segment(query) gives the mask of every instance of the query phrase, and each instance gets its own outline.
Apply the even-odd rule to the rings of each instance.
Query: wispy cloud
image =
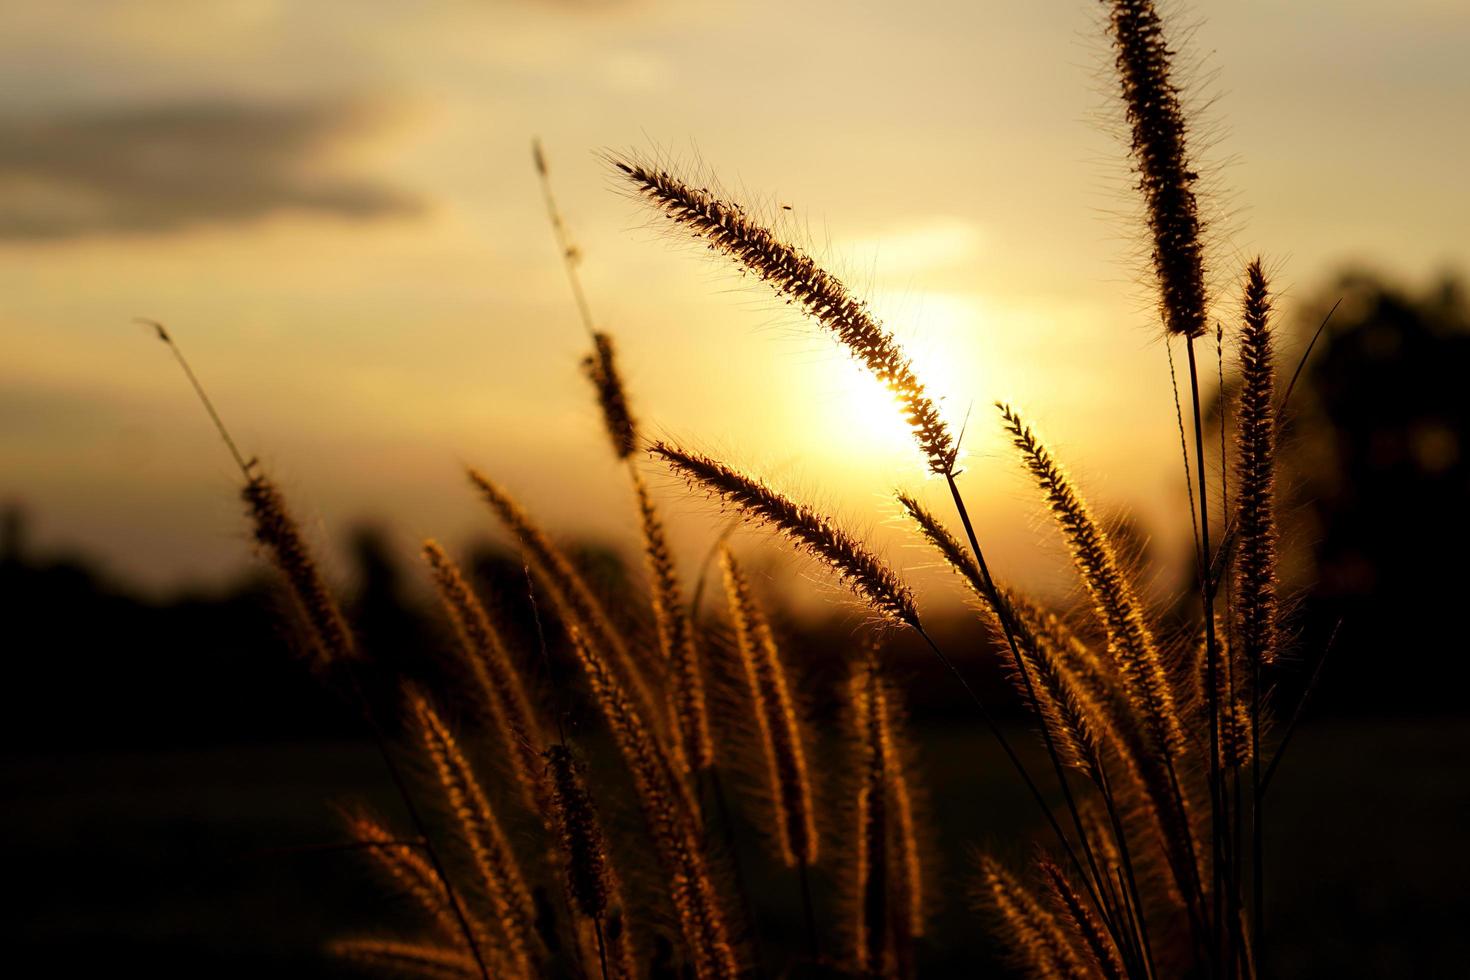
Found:
[[[55,239],[100,234],[176,231],[199,225],[247,222],[281,210],[301,210],[355,220],[412,214],[422,205],[412,194],[339,170],[336,151],[352,137],[380,122],[382,113],[360,103],[322,103],[287,106],[263,106],[220,102],[103,110],[0,119],[0,239]]]

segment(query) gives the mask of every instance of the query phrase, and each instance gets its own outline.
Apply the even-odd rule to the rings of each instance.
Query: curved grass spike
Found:
[[[1066,779],[1064,764],[1082,770],[1108,796],[1103,760],[1095,736],[1111,729],[1097,715],[1097,695],[1076,686],[1058,658],[1043,655],[1033,626],[1022,619],[1016,606],[1026,604],[999,589],[982,568],[977,553],[967,553],[963,545],[913,495],[900,491],[896,497],[925,538],[973,591],[980,611],[993,628],[997,643],[1004,643],[1012,654],[1011,668],[1024,702],[1034,705],[1039,711],[1043,738],[1087,862],[1089,896],[1103,914],[1109,928],[1121,935],[1125,926],[1108,878],[1101,874],[1092,848],[1101,844],[1088,831]],[[1135,886],[1132,864],[1125,862],[1130,888]],[[1072,861],[1082,874],[1082,866],[1073,853]]]
[[[826,564],[848,588],[866,602],[871,609],[889,622],[919,628],[919,618],[912,593],[889,567],[869,551],[862,543],[807,505],[798,504],[761,483],[705,455],[683,450],[660,440],[649,449],[695,486],[736,506],[749,523],[774,527],[796,546]]]
[[[853,925],[859,970],[870,977],[912,973],[915,940],[925,934],[925,877],[919,849],[913,800],[907,773],[900,728],[901,711],[878,666],[876,647],[870,647],[848,681],[849,722],[857,749],[861,779],[858,788],[854,892],[850,900],[857,913]]]
[[[710,767],[715,757],[710,733],[701,660],[689,609],[685,604],[663,525],[645,484],[637,472],[629,467],[638,503],[646,561],[651,581],[652,604],[660,647],[672,678],[667,686],[671,717],[685,762],[691,771],[698,772]]]
[[[560,550],[509,494],[479,471],[469,468],[467,475],[505,527],[517,540],[526,559],[539,574],[563,619],[587,634],[590,641],[610,658],[611,668],[617,671],[620,682],[638,704],[640,712],[651,723],[662,716],[643,668],[650,658],[635,660],[622,635],[581,575]]]
[[[529,972],[536,914],[532,897],[488,800],[470,764],[447,727],[423,695],[410,691],[406,698],[418,740],[438,782],[448,808],[456,821],[460,838],[473,859],[481,888],[491,905],[492,921],[505,942],[507,955],[521,974]]]
[[[611,866],[607,842],[591,795],[586,785],[582,766],[567,745],[558,742],[544,752],[549,811],[563,865],[563,881],[569,903],[575,914],[592,922],[595,930],[600,971],[603,978],[631,978],[636,972],[621,928],[622,904],[619,887]],[[609,922],[619,923],[616,931],[606,928]],[[608,931],[615,932],[609,943]]]
[[[919,846],[917,821],[912,791],[909,784],[901,706],[897,702],[897,697],[877,667],[877,651],[873,650],[871,663],[876,682],[873,691],[872,709],[876,723],[877,746],[880,750],[887,792],[890,798],[892,815],[892,830],[896,846],[895,860],[899,871],[895,888],[897,900],[894,912],[902,943],[907,944],[925,934],[925,876]]]
[[[669,893],[694,971],[699,980],[735,978],[741,972],[719,897],[702,850],[698,824],[687,788],[615,672],[579,627],[571,624],[567,630],[596,702],[632,777],[637,798],[663,873],[667,876]]]
[[[1244,655],[1249,663],[1272,664],[1276,657],[1276,528],[1273,499],[1276,428],[1272,334],[1270,323],[1271,302],[1260,259],[1254,259],[1247,268],[1244,295],[1244,313],[1239,345],[1241,389],[1237,421],[1237,525],[1239,529],[1236,585],[1239,626]]]
[[[1260,963],[1264,931],[1263,782],[1261,772],[1260,734],[1263,710],[1262,667],[1275,662],[1277,656],[1276,533],[1274,506],[1274,467],[1278,420],[1275,402],[1270,294],[1259,257],[1247,266],[1239,347],[1241,391],[1237,420],[1237,493],[1236,612],[1243,657],[1249,668],[1249,690],[1252,802],[1251,838],[1252,880],[1252,930],[1255,962]]]
[[[331,955],[392,976],[419,978],[423,980],[469,980],[481,974],[473,958],[462,953],[427,943],[371,938],[333,940],[327,947]],[[493,975],[497,978],[515,976],[499,966]]]
[[[741,568],[728,548],[721,547],[720,560],[736,642],[766,764],[767,790],[772,801],[777,854],[788,868],[811,867],[819,857],[819,842],[811,784],[806,761],[806,740],[790,694],[788,680],[772,631]]]
[[[441,940],[463,946],[463,937],[453,914],[448,894],[429,861],[412,845],[398,842],[393,834],[379,821],[363,810],[343,814],[347,830],[354,840],[368,846],[369,858],[382,876],[404,895],[411,898],[422,914],[433,924],[436,934]]]
[[[1218,623],[1216,629],[1218,648],[1213,680],[1210,675],[1204,631],[1200,630],[1190,659],[1195,667],[1195,699],[1203,711],[1209,702],[1209,686],[1213,681],[1215,700],[1219,716],[1219,734],[1220,764],[1226,768],[1248,765],[1253,753],[1252,738],[1253,710],[1247,685],[1241,682],[1251,674],[1238,647],[1231,642],[1223,623]]]
[[[545,739],[505,642],[456,564],[435,540],[426,540],[421,552],[430,569],[437,593],[459,640],[460,658],[475,681],[480,707],[501,739],[527,808],[540,813],[544,788],[540,755]]]
[[[358,652],[350,631],[337,603],[332,597],[296,522],[289,512],[282,494],[263,473],[250,473],[242,494],[250,514],[255,539],[268,553],[273,563],[285,579],[291,596],[306,625],[319,667],[357,660]]]
[[[859,976],[882,977],[889,975],[891,924],[890,896],[889,817],[880,714],[876,705],[880,683],[875,663],[869,657],[849,681],[849,698],[853,735],[858,746],[860,779],[856,804],[856,844],[854,856],[854,892],[850,899],[856,912],[853,925],[855,966]]]
[[[912,595],[891,570],[854,539],[812,509],[796,503],[744,475],[708,457],[683,451],[658,441],[649,451],[665,459],[692,484],[734,504],[749,523],[773,525],[800,549],[821,559],[838,574],[842,581],[886,620],[912,628],[960,685],[1030,793],[1069,859],[1081,870],[1082,863],[1030,773],[965,676],[922,627]]]
[[[850,353],[895,395],[932,472],[945,475],[953,471],[957,449],[948,428],[895,339],[839,279],[822,269],[808,256],[750,218],[740,205],[719,199],[705,189],[693,187],[665,170],[652,168],[635,159],[612,156],[608,160],[630,182],[638,194],[674,222],[737,263],[743,270],[760,278],[834,334]]]
[[[976,896],[977,902],[994,917],[997,938],[1014,952],[1017,958],[1032,976],[1047,980],[1093,980],[1094,975],[1073,945],[1071,938],[1056,919],[1029,890],[997,861],[987,854],[979,857],[979,885]]]
[[[638,449],[637,429],[616,364],[614,345],[610,335],[601,331],[593,333],[594,350],[582,360],[582,370],[594,387],[611,444],[618,459],[627,461]]]
[[[1198,177],[1189,158],[1186,121],[1171,73],[1172,52],[1167,45],[1160,17],[1152,0],[1103,0],[1109,10],[1109,31],[1116,53],[1115,63],[1131,137],[1131,154],[1139,176],[1138,186],[1144,200],[1152,241],[1152,260],[1160,288],[1163,319],[1168,332],[1191,338],[1201,336],[1207,328],[1206,295],[1199,210],[1193,186]]]
[[[1041,857],[1036,863],[1051,891],[1055,905],[1061,909],[1075,934],[1082,939],[1091,959],[1091,965],[1106,980],[1123,980],[1127,976],[1119,951],[1101,924],[1086,906],[1062,868],[1049,858]]]
[[[1131,696],[1136,699],[1161,750],[1170,758],[1177,756],[1184,746],[1183,726],[1161,655],[1132,588],[1115,557],[1111,545],[1068,478],[1020,416],[1007,405],[997,403],[1007,429],[1048,502],[1048,506],[1066,538],[1081,579],[1106,630],[1110,654],[1114,659]]]
[[[303,612],[319,655],[319,667],[334,663],[344,665],[352,699],[372,737],[390,777],[421,840],[436,875],[444,888],[476,971],[483,980],[489,980],[490,969],[481,945],[429,837],[425,822],[388,745],[386,737],[362,689],[357,673],[358,657],[350,629],[330,593],[278,488],[259,470],[255,459],[245,460],[190,365],[166,328],[155,320],[141,320],[154,329],[158,339],[166,345],[185,374],[246,481],[243,495],[249,507],[256,538],[265,546],[285,578],[294,601]]]

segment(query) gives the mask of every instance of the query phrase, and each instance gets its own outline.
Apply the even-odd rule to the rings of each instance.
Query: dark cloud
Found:
[[[203,224],[245,222],[279,210],[304,210],[358,220],[413,212],[421,206],[414,197],[372,181],[333,171],[330,151],[378,120],[378,114],[360,105],[326,104],[280,107],[211,103],[76,113],[60,116],[0,119],[0,239],[56,239],[99,233],[166,232]]]

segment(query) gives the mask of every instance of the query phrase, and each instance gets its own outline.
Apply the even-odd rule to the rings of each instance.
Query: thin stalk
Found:
[[[1125,899],[1141,910],[1142,903],[1125,831],[1115,804],[1115,800],[1103,761],[1099,757],[1094,773],[1114,835],[1126,880],[1127,895]],[[1153,954],[1146,918],[1140,914],[1137,921],[1137,941],[1141,943],[1143,956],[1149,977],[1155,974]]]
[[[490,980],[489,972],[465,913],[429,835],[427,825],[414,802],[401,771],[389,751],[386,736],[373,714],[359,677],[359,668],[351,658],[344,661],[354,704],[370,731],[396,790],[402,801],[436,875],[444,888],[458,925],[477,965],[483,980]],[[167,346],[182,369],[248,484],[255,482],[255,459],[245,460],[181,350],[163,325],[155,321],[141,320],[154,328],[159,339]]]
[[[1258,964],[1262,962],[1265,930],[1264,925],[1264,847],[1263,784],[1261,776],[1260,755],[1261,666],[1257,657],[1252,662],[1252,729],[1251,733],[1252,747],[1251,772],[1252,800],[1252,939],[1254,946],[1253,961]]]
[[[594,928],[598,950],[599,961],[602,980],[608,980],[607,954],[601,915],[593,919]]]
[[[590,306],[585,296],[576,267],[578,249],[572,241],[555,200],[550,181],[545,155],[539,141],[535,140],[533,144],[533,158],[537,170],[547,212],[561,256],[562,262],[582,323],[589,335],[595,336],[596,330]]]
[[[451,908],[481,975],[482,980],[490,980],[490,974],[461,903],[442,863],[436,848],[432,845],[426,824],[413,800],[401,771],[388,749],[386,737],[369,709],[354,666],[349,663],[348,669],[351,685],[365,720],[372,732],[375,742],[396,789],[403,802],[416,832],[423,840],[425,854],[433,866],[436,875],[444,886]]]
[[[1124,899],[1127,903],[1125,911],[1129,917],[1130,923],[1137,930],[1144,928],[1142,910],[1125,891]],[[1155,976],[1151,954],[1147,964],[1149,979]],[[1123,889],[1123,880],[1124,874],[1121,868],[1115,872],[1118,879],[1120,889]]]
[[[971,547],[987,593],[1004,631],[1014,664],[1022,677],[1028,697],[1033,705],[1040,705],[1029,670],[1020,654],[1014,631],[1006,605],[1001,601],[979,544],[978,538],[952,472],[948,472],[946,478],[954,502]],[[1121,924],[1116,920],[1117,910],[1102,900],[1101,885],[1103,881],[1090,843],[1083,827],[1078,809],[1048,725],[1041,719],[1043,740],[1090,870],[1089,891],[1094,904],[1118,940],[1121,935]]]
[[[1186,341],[1194,419],[1194,430],[1200,504],[1200,584],[1206,631],[1206,677],[1213,679],[1218,669],[1219,649],[1215,633],[1214,596],[1208,574],[1211,564],[1209,513],[1199,375],[1193,340],[1190,336]],[[1211,799],[1212,884],[1213,932],[1218,942],[1222,938],[1223,920],[1220,893],[1223,876],[1223,844],[1220,831],[1222,824],[1222,784],[1219,754],[1219,709],[1217,684],[1207,684],[1210,740],[1209,783]]]

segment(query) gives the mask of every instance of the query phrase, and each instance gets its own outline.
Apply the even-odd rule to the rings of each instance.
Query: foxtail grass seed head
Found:
[[[713,762],[714,754],[709,725],[700,653],[689,611],[685,604],[662,521],[645,484],[635,470],[633,479],[640,515],[646,563],[650,574],[653,612],[661,650],[670,674],[668,690],[672,719],[685,761],[692,771],[706,770]]]
[[[1072,945],[1070,938],[1057,920],[1026,887],[997,861],[988,855],[981,855],[976,900],[993,918],[998,937],[1033,977],[1084,980],[1093,975]]]
[[[586,918],[600,919],[607,913],[611,888],[607,846],[580,764],[565,744],[554,744],[544,752],[555,828],[563,860],[567,895],[576,912]]]
[[[480,707],[500,738],[526,804],[533,812],[540,809],[540,797],[543,791],[540,751],[545,739],[533,712],[518,671],[502,636],[459,568],[435,540],[427,540],[421,553],[429,566],[434,585],[459,642],[460,658],[475,681]]]
[[[428,980],[473,980],[482,976],[482,972],[472,957],[460,951],[426,943],[373,938],[352,938],[332,941],[328,946],[328,952],[338,958],[386,975],[419,977]],[[515,975],[496,968],[491,975],[498,977]]]
[[[745,575],[729,549],[721,547],[720,558],[737,647],[766,762],[767,791],[774,804],[776,839],[781,860],[789,867],[814,864],[818,858],[819,844],[803,728],[794,706],[785,669],[772,632]]]
[[[620,685],[637,701],[640,713],[651,724],[662,717],[644,671],[652,658],[635,659],[627,641],[577,569],[517,502],[505,490],[472,467],[467,476],[507,530],[515,537],[525,557],[544,583],[560,615],[569,626],[575,626],[587,634],[588,642],[607,657],[610,668],[617,672]]]
[[[243,491],[257,543],[266,550],[272,562],[285,579],[289,592],[303,617],[320,666],[355,660],[357,653],[351,632],[336,602],[333,598],[295,520],[288,511],[283,495],[267,477],[258,473],[249,479]]]
[[[870,660],[861,666],[850,681],[850,710],[854,736],[858,745],[860,778],[856,810],[855,888],[854,903],[857,912],[854,930],[858,971],[861,975],[874,977],[887,976],[892,934],[891,919],[890,815],[880,713],[877,706],[879,678],[875,664]]]
[[[416,728],[420,746],[438,782],[447,808],[456,821],[458,833],[474,864],[481,887],[493,910],[492,920],[497,927],[509,956],[524,973],[529,966],[536,911],[527,884],[479,779],[450,730],[423,695],[410,690],[407,697],[412,722]]]
[[[397,838],[379,821],[362,810],[345,814],[346,830],[354,840],[363,845],[372,864],[393,887],[412,900],[424,917],[432,923],[439,938],[449,942],[462,943],[464,934],[454,914],[448,893],[430,862],[420,850],[409,844],[396,842]]]
[[[661,868],[668,881],[668,891],[692,965],[699,980],[734,978],[740,971],[721,901],[703,853],[695,808],[668,755],[606,661],[575,624],[567,631],[594,698],[632,777],[635,792]]]
[[[888,565],[871,553],[861,542],[806,505],[798,504],[757,481],[709,457],[657,441],[649,450],[663,460],[692,485],[735,506],[748,523],[772,526],[796,546],[827,565],[847,587],[867,603],[871,609],[890,622],[919,628],[919,618],[913,595]]]
[[[626,391],[616,365],[614,346],[611,336],[604,332],[598,332],[594,334],[594,350],[582,360],[582,370],[594,387],[612,447],[618,458],[626,460],[637,451],[639,441],[636,424],[627,400]]]
[[[1204,335],[1207,324],[1205,283],[1200,215],[1193,187],[1198,178],[1189,156],[1186,120],[1176,85],[1171,77],[1173,52],[1168,45],[1159,15],[1152,0],[1103,0],[1109,11],[1109,33],[1115,50],[1115,63],[1131,137],[1131,152],[1151,234],[1154,271],[1159,283],[1163,318],[1167,332],[1192,338]]]
[[[1043,857],[1036,862],[1043,878],[1050,888],[1055,905],[1061,910],[1073,933],[1081,939],[1091,961],[1090,965],[1106,980],[1123,980],[1127,975],[1116,945],[1094,913],[1078,892],[1061,866],[1049,858]]]
[[[1039,487],[1066,540],[1080,577],[1107,632],[1109,650],[1132,696],[1137,699],[1162,750],[1171,756],[1183,750],[1184,740],[1183,727],[1163,658],[1133,590],[1116,557],[1110,542],[1066,474],[1017,413],[1007,405],[997,403],[1006,428]]]
[[[1239,349],[1241,390],[1238,412],[1237,495],[1238,542],[1236,587],[1242,651],[1249,664],[1272,663],[1277,659],[1277,603],[1276,594],[1277,532],[1274,509],[1274,472],[1277,422],[1274,395],[1273,345],[1270,320],[1271,304],[1268,286],[1259,258],[1247,268]]]
[[[752,220],[740,205],[719,199],[704,188],[695,188],[665,170],[651,168],[635,160],[614,157],[610,160],[645,201],[714,250],[727,256],[746,272],[770,284],[776,292],[831,331],[851,354],[897,397],[904,416],[933,473],[952,474],[957,450],[946,423],[913,371],[911,363],[894,338],[839,279],[819,267],[809,256],[780,238],[776,233]]]

